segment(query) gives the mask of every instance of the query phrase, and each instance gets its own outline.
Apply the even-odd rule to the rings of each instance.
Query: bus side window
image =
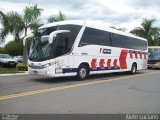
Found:
[[[85,27],[85,30],[82,36],[81,40],[79,44],[79,47],[86,45],[100,45],[107,46],[111,46],[111,44],[110,33],[106,31],[95,29],[87,27],[86,29]]]

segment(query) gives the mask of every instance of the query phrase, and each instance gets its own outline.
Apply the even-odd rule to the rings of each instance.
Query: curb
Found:
[[[13,76],[17,75],[15,76],[20,75],[29,75],[28,71],[27,71],[23,73],[17,73],[5,74],[0,74],[0,76]]]

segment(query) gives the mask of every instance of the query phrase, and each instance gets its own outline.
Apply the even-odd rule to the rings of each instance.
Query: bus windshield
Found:
[[[160,61],[160,48],[149,48],[148,51],[148,61]]]
[[[37,30],[31,44],[29,54],[29,59],[32,61],[40,61],[52,59],[65,54],[69,53],[71,50],[74,42],[81,28],[81,26],[75,25],[60,25],[62,26],[57,26],[51,27],[40,29]],[[63,33],[57,34],[57,35],[54,41],[50,44],[48,41],[49,34],[54,31],[56,31],[57,30],[69,30],[71,31],[67,33]]]

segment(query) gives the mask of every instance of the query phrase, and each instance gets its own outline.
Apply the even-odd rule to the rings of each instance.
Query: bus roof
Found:
[[[39,28],[39,29],[46,28],[54,26],[63,25],[70,24],[83,26],[85,22],[84,20],[64,20],[66,21],[62,21],[50,23],[44,25]]]
[[[139,39],[146,41],[147,41],[145,38],[139,37],[132,34],[128,32],[125,32],[111,28],[107,25],[109,24],[103,23],[101,23],[96,21],[92,21],[86,20],[87,21],[83,20],[64,20],[66,21],[61,21],[52,23],[46,24],[40,27],[39,29],[51,27],[53,26],[64,25],[70,24],[83,26],[86,25],[84,26],[89,27],[97,29],[106,31],[114,33],[119,34],[126,36],[127,36]]]
[[[148,48],[160,48],[160,46],[148,46]]]

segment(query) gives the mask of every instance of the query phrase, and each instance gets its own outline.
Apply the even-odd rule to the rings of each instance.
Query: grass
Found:
[[[18,72],[16,68],[4,68],[0,67],[0,74],[15,73],[17,73]]]
[[[26,71],[27,71],[28,67],[27,69],[27,65],[20,63],[18,63],[16,67],[6,67],[8,66],[4,67],[0,66],[0,74],[4,74],[17,73],[22,73]]]

